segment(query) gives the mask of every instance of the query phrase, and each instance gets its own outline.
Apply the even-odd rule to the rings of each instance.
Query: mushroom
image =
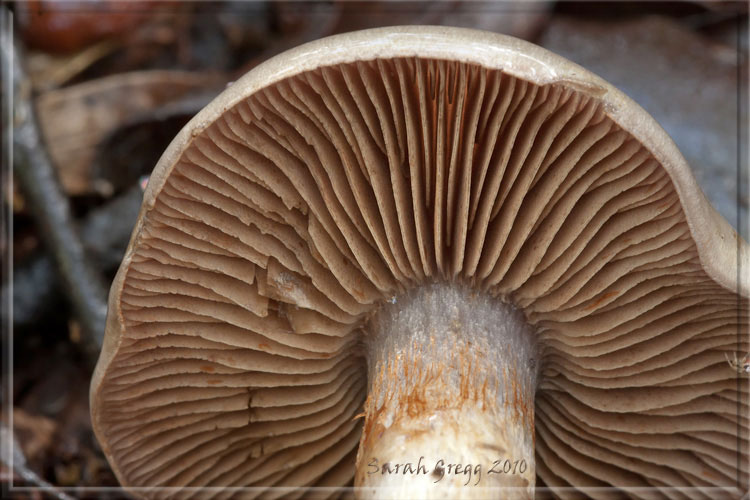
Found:
[[[560,498],[612,496],[608,486],[648,498],[717,498],[747,490],[748,378],[726,362],[748,353],[748,247],[706,201],[678,150],[662,129],[635,103],[595,75],[532,44],[492,33],[445,27],[398,27],[353,32],[309,43],[267,61],[230,86],[180,132],[155,167],[131,243],[111,289],[105,343],[90,387],[94,430],[120,482],[145,496],[309,495],[354,483],[358,497],[531,497],[542,484]]]

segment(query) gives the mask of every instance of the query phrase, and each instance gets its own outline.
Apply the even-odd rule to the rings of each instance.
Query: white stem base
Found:
[[[449,410],[435,412],[425,420],[404,420],[394,425],[372,442],[366,451],[357,473],[358,497],[365,499],[403,499],[426,498],[467,499],[525,499],[532,498],[535,473],[533,451],[525,449],[522,440],[516,439],[502,424],[491,419],[484,412],[467,409],[463,411]]]
[[[366,420],[358,456],[355,483],[358,498],[514,498],[523,499],[532,498],[535,481],[533,422],[535,363],[532,336],[520,313],[492,298],[479,297],[465,289],[447,285],[433,285],[413,292],[381,310],[374,320],[369,345],[370,391],[365,408]]]

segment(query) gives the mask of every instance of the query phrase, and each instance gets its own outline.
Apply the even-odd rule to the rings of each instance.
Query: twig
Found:
[[[54,260],[58,271],[82,327],[82,336],[80,345],[87,360],[93,364],[98,356],[102,341],[106,315],[106,289],[99,274],[92,269],[86,257],[83,245],[76,231],[68,200],[63,194],[51,162],[42,142],[32,106],[30,85],[21,66],[16,47],[2,47],[3,67],[13,68],[14,102],[14,134],[13,141],[14,153],[13,172],[25,197],[29,202],[34,218],[42,237]]]
[[[11,431],[4,422],[0,424],[0,460],[10,468],[27,483],[32,485],[52,498],[59,500],[75,500],[75,498],[61,491],[45,480],[27,466],[26,458]]]
[[[124,193],[91,211],[84,219],[80,227],[81,240],[88,256],[97,269],[107,272],[116,269],[122,259],[138,215],[142,199],[142,191],[139,186],[135,186]],[[28,326],[56,309],[61,301],[60,293],[65,291],[55,276],[55,265],[48,253],[41,253],[14,269],[12,294],[13,298],[13,324],[16,328]],[[10,292],[4,284],[2,294]]]

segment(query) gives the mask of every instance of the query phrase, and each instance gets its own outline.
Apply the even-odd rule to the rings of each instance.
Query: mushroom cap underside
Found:
[[[670,138],[641,108],[601,79],[539,47],[505,36],[456,28],[402,27],[338,35],[299,47],[262,64],[227,89],[181,131],[156,165],[130,245],[111,290],[105,343],[91,386],[92,419],[97,436],[123,486],[297,487],[344,486],[352,479],[367,378],[359,340],[378,305],[422,284],[440,281],[463,283],[516,305],[536,332],[542,354],[535,413],[537,474],[547,486],[635,487],[704,486],[746,487],[748,381],[726,362],[750,350],[747,334],[748,247],[708,204]],[[243,490],[187,490],[220,498]],[[170,496],[174,489],[148,492],[148,496]],[[667,489],[652,494],[672,498]]]

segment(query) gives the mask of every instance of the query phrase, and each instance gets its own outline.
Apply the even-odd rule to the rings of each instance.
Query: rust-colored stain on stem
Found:
[[[413,341],[409,348],[378,360],[371,377],[369,394],[364,406],[365,421],[360,450],[366,450],[371,440],[378,440],[389,427],[398,426],[400,419],[426,420],[432,415],[447,410],[460,410],[469,405],[473,410],[485,412],[510,425],[522,427],[533,435],[533,390],[525,386],[515,362],[498,367],[498,356],[490,356],[482,347],[463,340],[464,334],[453,334],[449,345],[436,345],[432,336],[429,345],[420,345]],[[409,427],[411,433],[405,437],[409,440],[416,431],[414,427]]]

